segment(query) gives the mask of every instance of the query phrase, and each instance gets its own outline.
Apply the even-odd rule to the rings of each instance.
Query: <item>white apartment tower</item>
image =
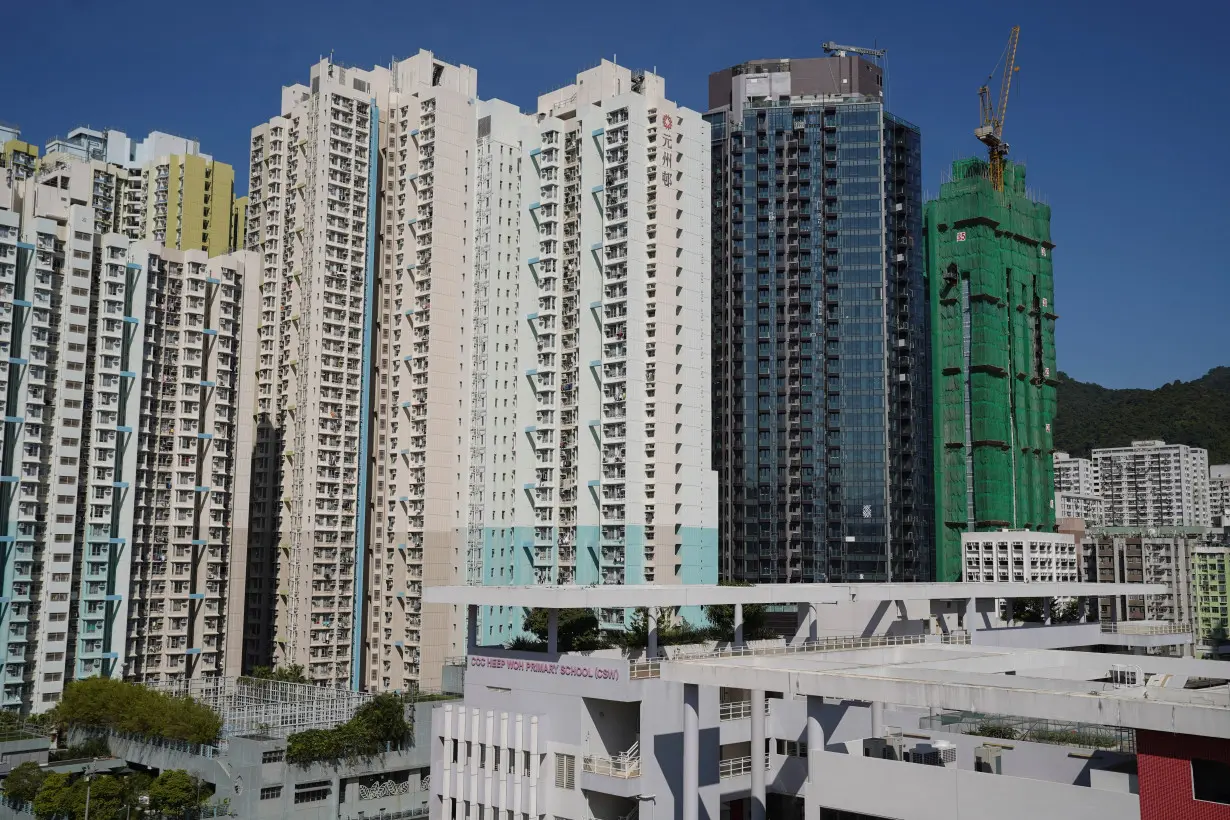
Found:
[[[699,115],[665,99],[663,79],[605,63],[541,99],[536,115],[499,101],[478,101],[474,69],[442,63],[425,51],[389,67],[360,71],[323,61],[312,68],[310,85],[285,88],[281,115],[253,130],[247,245],[264,259],[250,532],[248,664],[302,664],[315,682],[385,691],[438,685],[443,661],[465,650],[465,618],[451,607],[422,605],[425,584],[680,583],[716,580],[715,480],[710,465],[708,128]],[[521,632],[521,612],[495,610],[482,615],[483,639],[506,640]],[[603,613],[609,627],[624,624],[623,610]],[[275,615],[261,618],[271,598]]]
[[[488,499],[498,505],[500,520],[469,542],[469,582],[487,584],[678,584],[716,581],[716,479],[712,469],[709,351],[709,127],[699,115],[666,99],[664,79],[604,61],[565,87],[540,97],[532,131],[522,119],[491,117],[491,145],[480,148],[480,183],[483,228],[490,212],[492,232],[519,225],[521,264],[512,280],[513,323],[506,308],[492,319],[498,330],[491,337],[504,355],[511,337],[512,361],[496,360],[487,389],[496,388],[501,411],[489,417],[487,441],[499,447],[486,462]],[[520,611],[486,610],[481,618],[482,639],[498,642],[521,632]],[[514,134],[522,141],[515,159],[520,174],[514,197],[506,180],[486,185],[512,168]],[[624,610],[599,612],[603,627],[622,627]],[[492,300],[508,299],[508,280],[496,276]],[[503,469],[505,440],[516,475]]]
[[[253,129],[247,247],[262,254],[262,315],[257,366],[257,434],[250,520],[249,625],[246,663],[302,664],[314,682],[385,690],[435,685],[444,656],[460,639],[452,608],[421,606],[422,584],[459,583],[464,543],[469,376],[471,162],[475,146],[476,73],[468,67],[443,64],[424,51],[391,66],[356,71],[323,59],[311,69],[310,84],[284,88],[281,115]],[[273,618],[263,616],[272,595]]]
[[[69,679],[99,675],[157,682],[216,675],[225,667],[228,637],[239,632],[238,614],[227,605],[232,572],[231,529],[234,426],[239,402],[237,360],[248,255],[207,256],[204,251],[178,252],[111,232],[102,206],[113,201],[115,170],[93,161],[58,165],[0,191],[0,348],[8,363],[3,375],[4,437],[0,474],[0,533],[5,655],[4,708],[41,711],[55,704]]]
[[[1230,464],[1210,465],[1209,493],[1210,497],[1210,512],[1212,516],[1221,517],[1225,522],[1222,526],[1230,526],[1230,521],[1224,520],[1230,517]]]
[[[1070,456],[1067,452],[1057,451],[1053,455],[1055,486],[1056,493],[1069,493],[1087,496],[1096,495],[1097,475],[1093,460]]]
[[[1095,492],[1106,500],[1106,525],[1118,527],[1210,526],[1208,453],[1205,449],[1153,440],[1132,441],[1131,447],[1094,449],[1092,454],[1097,484]]]

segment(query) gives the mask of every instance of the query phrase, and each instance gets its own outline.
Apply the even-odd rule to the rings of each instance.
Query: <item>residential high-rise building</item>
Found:
[[[708,120],[712,127],[714,450],[720,490],[721,573],[725,577],[753,582],[920,581],[933,577],[930,335],[923,282],[920,139],[919,129],[884,109],[881,67],[860,57],[756,60],[711,74]]]
[[[716,479],[712,469],[709,372],[709,293],[708,126],[700,115],[667,99],[664,78],[604,61],[569,85],[540,97],[536,117],[518,115],[503,103],[483,104],[479,126],[475,292],[490,302],[475,305],[474,379],[487,381],[473,396],[471,440],[486,439],[471,455],[472,522],[485,518],[482,536],[471,529],[469,581],[486,584],[669,584],[717,582]],[[480,616],[484,639],[521,634],[521,612],[486,609]],[[625,626],[625,609],[600,611],[600,623],[609,629]]]
[[[1081,544],[1082,558],[1085,562],[1085,580],[1112,583],[1140,582],[1168,585],[1169,593],[1159,595],[1101,597],[1099,605],[1101,620],[1150,620],[1189,625],[1193,619],[1192,561],[1195,550],[1207,541],[1207,529],[1199,527],[1107,527],[1088,529]]]
[[[0,142],[7,158],[1,164],[12,167],[15,180],[38,174],[42,180],[70,165],[82,164],[110,177],[110,186],[93,191],[92,204],[98,224],[131,239],[154,240],[166,248],[186,250],[202,249],[212,257],[238,249],[233,235],[234,203],[234,173],[232,167],[200,152],[198,142],[156,131],[138,142],[119,131],[76,128],[65,137],[48,141],[41,160],[36,147],[20,141],[17,129],[0,127]]]
[[[1080,495],[1096,495],[1097,489],[1096,469],[1093,461],[1089,459],[1074,457],[1063,451],[1056,451],[1053,455],[1054,488],[1056,492],[1072,493]]]
[[[246,244],[263,258],[255,446],[248,545],[249,624],[245,664],[302,664],[313,681],[382,690],[437,686],[444,659],[465,651],[464,620],[451,607],[422,605],[423,586],[462,583],[683,583],[716,579],[707,356],[708,293],[707,128],[700,116],[665,99],[662,78],[605,62],[542,100],[532,116],[500,101],[479,101],[474,69],[442,63],[425,51],[387,68],[347,69],[325,60],[312,67],[309,84],[284,88],[282,114],[253,130]],[[505,641],[522,633],[520,611],[485,611],[480,628]],[[611,628],[625,625],[623,610],[602,614]]]
[[[1122,527],[1206,527],[1210,525],[1210,475],[1207,450],[1155,440],[1134,441],[1129,447],[1093,449],[1092,458],[1096,468],[1098,494],[1107,501],[1107,525]]]
[[[927,279],[931,313],[935,413],[936,563],[938,581],[951,581],[960,578],[961,533],[1005,529],[1055,530],[1055,497],[1052,456],[1057,377],[1054,336],[1055,313],[1049,205],[1033,200],[1025,186],[1025,167],[1009,162],[1004,165],[1003,191],[994,190],[984,159],[955,161],[950,178],[942,184],[939,198],[926,204]]]
[[[261,253],[262,263],[256,452],[249,533],[249,623],[246,663],[303,664],[310,679],[322,684],[401,689],[433,681],[419,675],[425,667],[437,676],[443,659],[464,636],[450,608],[421,606],[422,584],[461,582],[466,508],[472,279],[472,161],[476,149],[475,72],[420,53],[389,68],[348,69],[324,59],[311,68],[309,84],[283,88],[281,114],[253,129],[246,247]]]
[[[20,128],[0,123],[0,167],[3,171],[1,182],[6,181],[10,184],[32,176],[37,166],[39,153],[37,145],[22,140]]]
[[[6,299],[0,315],[0,349],[6,357],[0,502],[0,537],[6,544],[0,580],[6,600],[0,627],[7,667],[0,707],[41,711],[56,703],[67,681],[94,674],[158,682],[220,674],[226,663],[227,640],[241,631],[239,612],[229,606],[235,427],[240,414],[238,358],[249,255],[208,256],[202,251],[176,251],[114,233],[99,204],[113,201],[114,169],[94,160],[41,169],[38,178],[0,185],[0,288]]]
[[[1056,492],[1054,498],[1056,519],[1081,519],[1091,526],[1103,526],[1106,522],[1106,501],[1100,495],[1086,495],[1069,492]]]
[[[1218,659],[1224,651],[1230,651],[1230,598],[1227,594],[1227,572],[1230,568],[1230,545],[1212,540],[1207,543],[1194,547],[1191,556],[1191,568],[1193,596],[1194,635],[1198,653]]]
[[[1211,465],[1209,469],[1210,474],[1209,483],[1210,513],[1212,517],[1219,517],[1225,522],[1221,526],[1230,526],[1230,463],[1221,465]]]

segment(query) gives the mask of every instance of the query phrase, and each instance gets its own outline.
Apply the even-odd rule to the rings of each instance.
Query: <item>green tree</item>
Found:
[[[139,685],[108,678],[95,677],[69,683],[56,710],[57,719],[70,727],[111,729],[120,732],[182,740],[192,743],[212,744],[221,732],[222,719],[210,708],[188,697],[173,697]]]
[[[1108,389],[1092,383],[1083,383],[1060,371],[1057,390],[1057,414],[1054,425],[1054,446],[1077,456],[1088,457],[1093,448],[1127,446],[1132,440],[1157,439],[1209,449],[1209,463],[1226,463],[1230,457],[1230,367],[1215,367],[1202,377],[1188,382],[1174,381],[1155,389]]]
[[[661,611],[658,620],[658,646],[667,646],[701,642],[708,638],[707,631],[693,627],[685,621],[678,620],[673,612]],[[622,637],[623,645],[630,648],[640,648],[648,646],[648,611],[644,609],[636,609],[628,626]]]
[[[292,664],[285,666],[273,668],[265,666],[254,667],[249,674],[249,677],[274,681],[306,684],[310,682],[306,675],[304,667],[299,664]]]
[[[565,609],[558,612],[558,646],[560,651],[587,651],[609,647],[612,643],[601,633],[598,620],[593,611],[586,609]],[[546,609],[535,608],[527,611],[523,621],[523,630],[534,635],[545,646],[547,640],[548,624],[548,613]],[[515,640],[509,648],[520,648]]]
[[[1017,622],[1032,623],[1043,623],[1045,619],[1044,598],[1019,598],[1013,600],[1013,620]],[[1053,624],[1060,623],[1074,623],[1080,621],[1080,599],[1073,598],[1058,602],[1051,598],[1051,619]],[[1007,603],[1001,605],[1001,618],[1007,618]]]
[[[48,775],[35,761],[27,761],[15,767],[3,781],[3,793],[8,797],[23,801],[33,802],[40,788]]]
[[[84,776],[73,783],[72,797],[74,817],[84,817],[87,789],[89,794],[90,820],[118,820],[125,815],[124,788],[121,778],[109,775],[91,776],[88,782]]]
[[[731,604],[718,604],[705,607],[705,612],[710,624],[712,638],[721,641],[732,641],[734,636],[734,620],[735,606]],[[773,637],[773,632],[767,627],[767,611],[764,605],[756,604],[743,605],[743,636],[745,640],[755,640]],[[748,586],[746,582],[722,581],[721,586]]]
[[[65,815],[72,816],[74,810],[72,798],[73,787],[69,775],[64,773],[51,773],[43,781],[34,799],[33,806],[36,817],[41,818],[53,818],[59,815]]]
[[[175,769],[162,771],[148,788],[149,804],[153,810],[162,814],[174,817],[180,816],[198,803],[199,786],[197,779],[184,770]]]
[[[357,709],[353,720],[367,736],[378,743],[401,743],[409,731],[409,725],[405,718],[405,704],[401,697],[383,692]]]

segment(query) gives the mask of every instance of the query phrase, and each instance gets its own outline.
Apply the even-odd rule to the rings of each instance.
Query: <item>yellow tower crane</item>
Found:
[[[1020,68],[1015,65],[1015,58],[1020,30],[1020,26],[1013,26],[1005,53],[1004,70],[997,105],[992,109],[989,87],[994,71],[988,76],[987,83],[979,88],[980,116],[980,125],[975,131],[975,136],[988,147],[991,182],[994,190],[1003,191],[1003,175],[1005,158],[1009,150],[1009,145],[1003,139],[1003,131],[1006,115],[1012,76]]]

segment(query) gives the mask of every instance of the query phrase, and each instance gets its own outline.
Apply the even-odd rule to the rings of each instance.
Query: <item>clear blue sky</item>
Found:
[[[531,108],[538,93],[562,85],[603,56],[665,75],[669,96],[703,111],[708,72],[752,58],[819,56],[823,40],[889,48],[889,108],[923,128],[926,191],[937,192],[941,170],[955,157],[975,152],[976,90],[998,59],[1013,23],[1022,25],[1018,75],[1005,129],[1015,157],[1028,163],[1030,184],[1052,204],[1061,369],[1082,380],[1118,387],[1152,387],[1171,380],[1196,378],[1215,365],[1230,364],[1230,266],[1222,239],[1230,232],[1230,175],[1223,153],[1230,122],[1226,38],[1230,4],[1211,0],[1167,6],[1135,0],[1104,2],[1037,0],[1028,3],[813,0],[613,3],[576,2],[392,2],[300,0],[282,3],[221,1],[194,3],[66,0],[53,15],[42,3],[16,3],[6,10],[4,46],[0,50],[0,120],[21,124],[28,138],[40,144],[80,123],[138,134],[155,129],[198,138],[205,150],[246,174],[248,129],[278,112],[280,86],[306,80],[309,65],[331,49],[339,62],[368,67],[427,47],[443,59],[477,67],[480,93]]]

